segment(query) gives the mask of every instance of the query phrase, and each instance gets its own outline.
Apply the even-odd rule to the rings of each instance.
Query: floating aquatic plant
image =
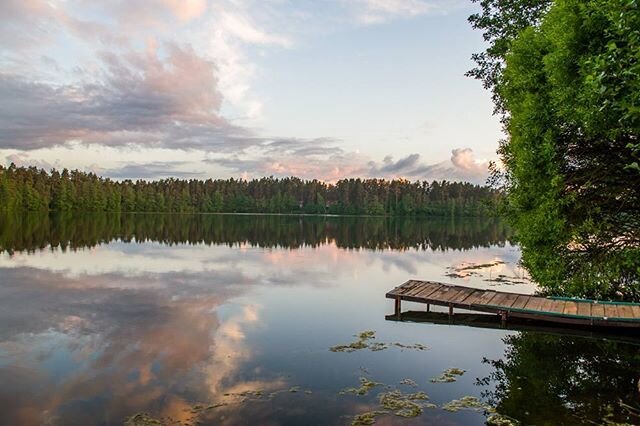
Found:
[[[375,417],[389,413],[387,411],[377,410],[363,413],[355,416],[351,424],[353,426],[358,426],[371,425],[375,423]]]
[[[330,351],[335,352],[353,352],[357,350],[365,349],[369,347],[369,341],[375,338],[375,331],[364,331],[354,336],[359,339],[357,341],[344,345],[337,345],[330,348]]]
[[[435,383],[449,383],[454,382],[458,379],[456,377],[464,374],[466,371],[458,368],[450,368],[443,371],[440,376],[430,379],[430,382]]]
[[[124,420],[124,426],[149,426],[162,425],[163,423],[162,421],[153,417],[147,413],[142,412],[133,415]]]
[[[387,349],[390,346],[386,343],[378,342],[376,342],[369,345],[369,349],[372,351],[379,351]]]
[[[354,336],[359,340],[346,344],[333,346],[329,350],[333,352],[353,352],[358,350],[367,349],[374,352],[377,351],[381,351],[387,349],[393,345],[402,349],[427,350],[426,346],[419,343],[408,345],[397,343],[371,342],[371,340],[375,339],[375,331],[368,331],[364,331]]]
[[[494,413],[489,415],[486,421],[487,426],[519,426],[520,422],[517,420],[507,416],[498,413]]]
[[[408,345],[400,343],[394,343],[393,345],[402,349],[411,349],[423,351],[428,349],[428,347],[419,343]]]
[[[479,411],[484,410],[493,411],[494,409],[486,404],[482,403],[477,397],[471,396],[465,396],[457,400],[453,400],[443,405],[442,408],[447,411],[452,412],[456,412],[465,409],[469,409]]]
[[[376,386],[382,385],[382,383],[378,383],[370,380],[365,377],[360,377],[360,388],[347,388],[339,393],[342,394],[350,393],[362,396],[363,395],[367,395],[369,391]]]
[[[416,387],[419,385],[413,380],[408,378],[404,379],[402,379],[399,383],[402,385],[406,385]]]
[[[393,390],[388,392],[382,393],[378,396],[381,407],[394,413],[395,415],[408,418],[416,417],[422,413],[424,408],[436,408],[435,404],[424,402],[430,398],[423,392],[420,392],[405,394],[398,390]]]

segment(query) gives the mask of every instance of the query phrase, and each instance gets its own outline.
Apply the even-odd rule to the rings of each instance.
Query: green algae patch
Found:
[[[380,342],[376,342],[369,345],[369,350],[374,351],[380,351],[389,348],[389,344]]]
[[[399,383],[399,384],[404,385],[415,387],[419,386],[418,385],[415,381],[409,378],[405,378],[407,379],[402,379]]]
[[[517,420],[507,416],[498,413],[490,414],[486,420],[486,426],[520,426],[520,422]]]
[[[357,336],[359,339],[364,341],[365,340],[373,339],[375,338],[375,334],[376,332],[371,330],[367,330],[367,331],[360,332]]]
[[[359,333],[355,336],[359,340],[343,345],[337,345],[330,348],[329,350],[333,352],[353,352],[355,351],[369,348],[370,340],[375,339],[375,331],[368,330]]]
[[[162,421],[151,416],[150,414],[142,412],[143,413],[138,413],[131,416],[124,420],[124,426],[151,426],[162,425],[163,423]]]
[[[351,424],[353,426],[358,426],[371,425],[375,423],[375,418],[378,416],[388,414],[388,411],[378,410],[367,412],[355,416]]]
[[[393,345],[399,348],[404,349],[411,349],[416,350],[423,351],[428,349],[428,347],[419,343],[412,344],[408,345],[400,343],[394,343]]]
[[[450,368],[443,371],[440,376],[430,379],[430,382],[435,383],[448,383],[455,382],[458,376],[461,376],[467,371],[462,369],[456,368]]]
[[[471,396],[465,396],[457,400],[453,400],[443,405],[442,408],[447,411],[452,412],[456,412],[467,409],[471,410],[480,411],[488,410],[489,411],[493,411],[494,409],[486,404],[480,401],[477,397]]]
[[[354,335],[358,340],[347,344],[338,345],[328,348],[332,352],[344,352],[348,353],[366,349],[375,352],[385,350],[393,346],[403,349],[422,350],[429,349],[424,345],[417,343],[408,345],[397,343],[373,342],[375,338],[375,331],[367,330]]]
[[[378,398],[381,407],[391,412],[397,416],[408,418],[416,417],[422,414],[425,408],[433,408],[437,407],[433,404],[426,402],[429,398],[424,392],[420,392],[405,394],[398,390],[392,390],[392,391],[381,393]]]
[[[370,380],[365,377],[360,377],[360,388],[347,388],[340,392],[341,395],[348,393],[352,393],[353,394],[362,396],[367,395],[372,388],[382,385],[382,383],[375,382]]]

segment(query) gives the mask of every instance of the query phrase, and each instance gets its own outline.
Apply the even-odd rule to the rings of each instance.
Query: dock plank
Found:
[[[605,312],[605,316],[609,318],[614,318],[618,317],[618,315],[617,306],[612,304],[603,304]]]
[[[422,283],[409,289],[404,293],[404,296],[416,296],[420,294],[424,289],[425,291],[425,287],[430,287],[430,283]],[[442,286],[442,284],[439,285]]]
[[[619,317],[627,319],[630,319],[634,318],[631,306],[627,305],[618,305],[617,308]]]
[[[532,297],[527,304],[526,304],[524,309],[532,311],[540,311],[542,306],[545,301],[545,298],[539,297]]]
[[[554,313],[557,314],[562,314],[564,311],[565,302],[560,300],[556,300],[550,299],[549,300],[551,303],[548,304],[548,312]]]
[[[492,300],[491,304],[495,306],[499,306],[501,307],[508,308],[512,306],[515,302],[517,298],[517,295],[510,293],[499,293],[497,297]]]
[[[470,296],[463,301],[463,304],[467,305],[471,305],[479,301],[481,297],[485,294],[485,291],[481,290],[475,290]]]
[[[588,302],[580,302],[579,301],[578,306],[577,314],[581,316],[590,317],[592,308],[592,303]]]
[[[422,290],[416,294],[416,297],[420,297],[427,298],[432,294],[442,287],[442,285],[437,283],[428,283],[428,285],[423,286]]]
[[[599,303],[593,303],[592,305],[592,309],[591,313],[592,317],[597,318],[603,318],[605,315],[604,305],[603,305]]]
[[[449,299],[449,303],[459,304],[463,303],[466,299],[476,292],[476,290],[471,288],[466,288],[462,290],[454,297]]]
[[[574,301],[566,301],[564,310],[564,314],[567,315],[577,315],[578,309],[578,303]]]
[[[525,295],[519,295],[516,300],[512,305],[511,308],[520,309],[524,308],[524,307],[529,300],[530,300],[531,296]]]
[[[498,295],[498,293],[494,291],[486,291],[481,295],[479,299],[476,303],[473,304],[477,305],[488,305],[491,303],[492,299]]]

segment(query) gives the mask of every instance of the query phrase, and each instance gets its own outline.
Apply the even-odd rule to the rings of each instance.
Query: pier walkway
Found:
[[[395,315],[400,316],[402,301],[407,301],[427,304],[427,311],[430,305],[444,306],[449,308],[449,316],[454,316],[454,308],[498,314],[504,323],[511,317],[559,323],[605,327],[640,327],[640,304],[623,302],[598,301],[583,299],[545,297],[467,287],[427,281],[410,280],[386,293],[386,297],[395,300]]]

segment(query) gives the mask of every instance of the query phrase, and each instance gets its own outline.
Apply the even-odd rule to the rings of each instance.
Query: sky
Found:
[[[499,120],[493,116],[490,96],[479,82],[463,75],[472,67],[471,54],[485,48],[481,34],[471,29],[466,18],[478,8],[469,0],[1,0],[0,5],[0,164],[91,171],[114,179],[205,178],[246,178],[295,176],[332,182],[346,177],[466,180],[481,184],[486,178],[488,162],[496,158],[495,150],[502,135]]]

